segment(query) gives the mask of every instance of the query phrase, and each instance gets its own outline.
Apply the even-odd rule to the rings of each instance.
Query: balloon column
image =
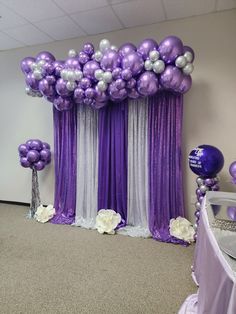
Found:
[[[207,191],[219,191],[219,180],[216,175],[220,172],[223,167],[224,163],[224,159],[223,155],[219,149],[213,146],[207,145],[200,145],[191,151],[189,155],[189,164],[190,168],[194,173],[198,175],[196,182],[198,186],[196,190],[196,194],[197,200],[195,204],[196,211],[195,212],[196,221],[195,226],[196,233],[194,238],[197,238],[197,230],[199,222],[200,216],[200,211],[202,202]]]
[[[21,69],[25,75],[26,89],[27,94],[34,97],[44,97],[54,105],[60,111],[71,109],[74,104],[85,104],[97,109],[107,105],[109,99],[116,102],[119,102],[127,98],[134,98],[153,95],[161,90],[168,90],[182,94],[187,92],[190,88],[192,83],[191,74],[193,70],[194,51],[189,47],[184,45],[178,37],[172,36],[168,36],[158,44],[154,39],[144,39],[137,47],[131,43],[125,43],[119,48],[110,44],[107,39],[100,40],[99,49],[95,51],[94,46],[90,43],[84,44],[82,50],[78,52],[73,49],[69,51],[67,60],[62,61],[57,59],[49,52],[40,52],[35,58],[31,57],[24,58],[21,63]]]
[[[18,150],[20,158],[20,163],[22,167],[27,168],[32,168],[32,193],[30,209],[29,218],[33,218],[36,211],[41,202],[40,197],[38,179],[37,171],[43,170],[47,164],[51,163],[51,153],[49,144],[36,139],[32,139],[23,144],[19,145]]]

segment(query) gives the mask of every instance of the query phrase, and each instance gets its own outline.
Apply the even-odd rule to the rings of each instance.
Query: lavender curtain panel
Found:
[[[171,218],[175,218],[179,216],[184,216],[183,186],[182,181],[181,158],[181,136],[182,126],[183,104],[183,96],[166,92],[161,92],[154,96],[149,98],[148,134],[149,140],[149,228],[154,239],[166,242],[179,243],[184,243],[182,241],[170,236],[169,231],[169,222]]]
[[[127,216],[127,143],[128,129],[127,131],[128,123],[128,106],[126,100],[122,103],[117,104],[111,102],[105,107],[99,110],[98,125],[98,140],[99,138],[98,150],[98,209],[112,209],[121,214],[122,220],[120,226],[124,226],[126,224]]]
[[[76,202],[76,168],[77,158],[76,154],[77,134],[77,106],[75,106],[70,110],[61,112],[53,108],[54,122],[54,150],[55,172],[55,185],[54,206],[56,210],[56,215],[52,218],[51,222],[57,224],[70,224],[74,221]]]

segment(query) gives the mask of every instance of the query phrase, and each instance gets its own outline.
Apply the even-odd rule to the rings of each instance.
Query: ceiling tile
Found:
[[[56,40],[61,40],[71,38],[79,37],[85,34],[74,21],[67,16],[63,16],[65,17],[61,17],[53,19],[43,21],[35,23],[36,26]]]
[[[164,0],[163,3],[166,11],[167,19],[174,19],[205,14],[212,12],[215,10],[215,0],[177,0],[179,1],[171,0]]]
[[[121,24],[113,12],[110,7],[103,7],[105,8],[101,8],[94,10],[92,10],[71,15],[75,22],[84,29],[86,33],[91,34],[97,34],[111,31],[123,28]]]
[[[139,0],[135,0],[137,1],[132,1],[124,3],[113,5],[113,9],[119,18],[126,27],[131,27],[141,25],[150,24],[164,20],[165,16],[162,5],[160,0],[145,0],[147,1]]]
[[[65,11],[70,14],[82,11],[84,11],[101,7],[107,6],[108,4],[109,3],[105,0],[62,0],[54,0],[55,3],[59,6]]]
[[[218,0],[217,3],[217,10],[224,10],[236,8],[236,0]]]
[[[0,4],[0,16],[1,14],[0,23],[0,30],[2,30],[8,28],[14,27],[26,24],[28,23],[27,21],[13,12],[9,9],[4,6],[5,5]]]
[[[111,4],[115,4],[124,2],[128,2],[130,0],[109,0],[107,1]]]
[[[53,41],[51,38],[36,28],[35,26],[31,25],[24,25],[26,26],[21,26],[17,28],[14,28],[6,30],[3,32],[14,38],[26,44],[27,45],[32,45],[50,42]]]
[[[28,20],[32,22],[34,22],[46,19],[57,17],[64,15],[64,12],[51,0],[1,0],[2,4],[3,3],[9,8],[13,10]]]
[[[24,44],[19,42],[16,40],[11,38],[7,35],[1,32],[0,33],[0,50],[5,50],[21,47],[25,46]]]

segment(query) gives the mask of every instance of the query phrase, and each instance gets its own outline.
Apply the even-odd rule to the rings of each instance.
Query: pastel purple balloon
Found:
[[[35,58],[29,57],[24,58],[21,62],[21,69],[23,73],[27,74],[31,72],[32,71],[31,68],[32,63],[36,62],[35,61]]]
[[[152,72],[151,71],[147,71],[140,75],[140,76],[137,82],[137,89],[140,94],[144,96],[148,96],[153,95],[158,91],[158,79],[156,75]]]
[[[21,144],[20,146],[19,144],[18,150],[21,157],[26,157],[28,152],[28,148],[26,144]]]
[[[77,87],[74,91],[74,95],[73,100],[74,98],[75,103],[79,104],[83,102],[83,100],[85,97],[85,93],[83,89],[78,87],[78,89]]]
[[[29,145],[30,149],[40,151],[43,147],[42,142],[40,140],[36,139],[33,140],[32,139]]]
[[[120,66],[121,60],[120,55],[116,51],[109,49],[107,49],[104,54],[102,58],[100,63],[101,67],[104,71],[112,71],[116,68]]]
[[[174,66],[170,65],[169,64],[161,74],[160,77],[160,83],[163,87],[167,89],[171,89],[178,90],[179,87],[183,79],[183,75],[181,70]]]
[[[51,159],[51,153],[49,149],[42,149],[40,152],[40,158],[41,160],[46,162],[47,161],[50,159]]]
[[[79,83],[79,87],[80,87],[85,90],[86,89],[92,86],[92,84],[89,78],[83,77]]]
[[[39,90],[39,81],[35,79],[34,75],[32,74],[34,73],[28,73],[26,77],[25,81],[28,87],[29,86],[32,90],[37,91]]]
[[[67,82],[65,81],[61,78],[59,78],[56,83],[56,89],[57,93],[61,96],[67,97],[67,96],[71,95],[72,92],[68,90],[66,86]]]
[[[87,88],[85,91],[85,97],[88,98],[93,99],[95,97],[96,93],[96,92],[93,88],[89,87],[91,88]]]
[[[236,221],[236,207],[228,207],[227,210],[227,214],[230,219],[234,221]]]
[[[156,50],[158,49],[158,45],[156,41],[152,39],[145,39],[138,45],[137,50],[137,51],[143,58],[145,60],[149,58],[149,55],[150,51]]]
[[[43,149],[47,149],[50,150],[50,145],[48,143],[44,142],[42,142],[42,145]]]
[[[140,74],[143,69],[144,63],[142,58],[139,54],[135,52],[131,52],[122,59],[122,67],[123,69],[127,69],[131,70],[133,76]]]
[[[47,62],[51,62],[51,63],[55,61],[56,60],[55,58],[50,52],[46,51],[43,51],[39,53],[36,57],[36,61],[45,60]]]
[[[30,167],[31,164],[26,157],[21,157],[20,159],[20,163],[22,167],[26,168]]]
[[[119,53],[121,57],[123,57],[131,53],[131,52],[135,52],[136,50],[135,44],[134,46],[132,43],[127,43],[125,44],[124,44],[119,48],[118,53]]]
[[[236,179],[236,161],[232,162],[229,168],[229,172],[231,176],[235,179]]]
[[[183,53],[188,52],[190,52],[191,53],[193,57],[192,62],[193,62],[195,58],[195,54],[192,48],[188,46],[183,46]]]
[[[60,73],[61,71],[64,67],[64,61],[58,60],[57,60],[53,63],[54,71],[56,76],[60,76]]]
[[[131,79],[132,77],[132,73],[130,69],[126,69],[122,71],[121,74],[122,79],[126,80],[127,81]]]
[[[83,72],[84,76],[92,80],[96,80],[95,75],[94,75],[96,70],[100,69],[100,66],[98,62],[93,60],[92,61],[88,61],[84,66],[83,68]]]
[[[64,68],[67,69],[75,69],[80,70],[81,68],[79,60],[77,57],[73,57],[69,58],[65,61]]]
[[[44,169],[45,167],[45,162],[41,160],[38,161],[33,164],[33,167],[38,171],[40,171]]]
[[[190,75],[185,75],[183,74],[182,80],[179,86],[177,91],[183,94],[185,93],[191,88],[192,84],[192,79]]]
[[[169,64],[173,63],[178,56],[183,55],[184,50],[183,49],[183,44],[181,40],[178,37],[174,36],[169,36],[162,40],[161,42],[158,49],[159,52],[162,60],[166,63]]]
[[[78,58],[79,62],[83,65],[87,63],[88,62],[90,58],[89,59],[88,53],[87,55],[84,51],[80,51],[82,52],[79,52]]]
[[[94,52],[94,47],[92,43],[85,43],[83,47],[83,48],[84,54],[85,52],[88,56],[92,56]]]
[[[114,80],[119,79],[117,78],[121,78],[122,69],[119,67],[115,68],[112,72],[112,76]]]
[[[40,155],[38,151],[36,150],[30,150],[27,154],[27,160],[31,163],[37,162],[40,158]]]
[[[65,111],[70,110],[73,106],[73,101],[72,103],[71,99],[62,98],[61,96],[58,96],[54,101],[53,103],[56,109],[60,111]]]

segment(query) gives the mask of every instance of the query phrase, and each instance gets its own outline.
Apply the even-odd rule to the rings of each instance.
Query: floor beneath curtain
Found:
[[[192,281],[190,268],[192,260],[194,247],[193,245],[187,248],[170,244],[159,243],[151,239],[132,238],[120,235],[101,235],[94,231],[69,226],[46,224],[41,224],[25,218],[28,207],[0,204],[0,301],[1,307],[0,312],[5,314],[22,313],[26,314],[39,313],[80,313],[103,314],[107,313],[154,314],[176,314],[185,298],[190,294],[196,292],[196,287]]]

